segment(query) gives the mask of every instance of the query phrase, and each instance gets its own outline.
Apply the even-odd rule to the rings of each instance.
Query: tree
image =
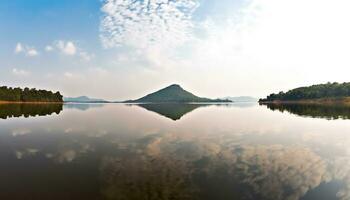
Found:
[[[0,101],[12,101],[33,102],[63,102],[63,96],[58,92],[54,93],[50,91],[42,90],[38,90],[34,88],[31,89],[27,88],[22,89],[20,88],[9,88],[5,86],[1,86],[3,87],[0,87]]]
[[[271,94],[264,99],[261,99],[260,102],[273,101],[290,101],[314,99],[325,98],[331,98],[346,97],[350,96],[350,82],[348,83],[335,83],[337,82],[332,83],[328,82],[329,83],[323,84],[313,85],[309,87],[302,87],[291,90],[285,93],[281,92],[277,94]]]

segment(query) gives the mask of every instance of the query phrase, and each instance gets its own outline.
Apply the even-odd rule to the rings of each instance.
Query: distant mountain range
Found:
[[[220,99],[226,99],[230,100],[234,102],[258,102],[258,99],[250,96],[240,96],[236,97],[225,97]]]
[[[69,102],[86,103],[100,103],[98,102],[105,103],[109,101],[107,101],[102,99],[98,99],[92,98],[85,96],[81,96],[79,97],[65,97],[63,98],[64,102]]]
[[[125,101],[127,103],[191,103],[189,102],[196,103],[210,103],[229,102],[233,102],[229,100],[215,99],[214,99],[199,97],[183,89],[180,85],[174,84],[167,87],[138,99],[137,100],[133,100]]]

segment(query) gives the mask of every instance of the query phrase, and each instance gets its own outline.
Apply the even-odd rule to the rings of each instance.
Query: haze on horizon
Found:
[[[3,0],[0,5],[0,85],[41,88],[61,91],[66,96],[78,96],[85,95],[112,100],[134,99],[174,83],[178,84],[197,95],[214,98],[219,97],[248,95],[258,97],[263,97],[270,93],[301,86],[335,81],[342,82],[349,81],[350,61],[348,54],[350,47],[350,27],[348,23],[350,2],[345,0],[164,0],[96,0],[82,1],[60,0]]]

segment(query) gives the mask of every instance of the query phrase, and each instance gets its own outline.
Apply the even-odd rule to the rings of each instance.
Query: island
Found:
[[[199,97],[183,89],[180,85],[176,84],[172,84],[172,85],[145,96],[136,100],[130,100],[123,102],[126,103],[229,103],[233,101],[225,99],[224,100],[220,99],[214,99]]]
[[[275,93],[271,94],[265,98],[259,100],[259,103],[264,104],[288,104],[286,103],[295,104],[335,104],[350,105],[350,82],[341,83],[333,82],[335,83],[330,83],[313,85],[308,87],[302,87],[290,90],[287,92],[280,92],[276,95]]]
[[[5,86],[1,86],[0,89],[0,103],[63,103],[63,96],[59,93],[61,92],[55,92],[44,90],[38,90],[34,88],[31,89],[27,88],[22,89],[17,87],[18,88],[13,88]]]

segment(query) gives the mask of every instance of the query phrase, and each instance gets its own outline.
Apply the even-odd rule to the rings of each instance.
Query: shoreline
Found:
[[[328,106],[335,105],[350,106],[350,97],[345,97],[343,98],[331,98],[313,99],[296,100],[290,101],[289,100],[285,101],[278,100],[272,101],[260,101],[259,104],[277,104],[275,105],[282,104],[280,105],[287,104],[294,104],[313,105],[330,105]]]
[[[0,104],[64,104],[64,102],[32,102],[16,101],[0,101]]]

